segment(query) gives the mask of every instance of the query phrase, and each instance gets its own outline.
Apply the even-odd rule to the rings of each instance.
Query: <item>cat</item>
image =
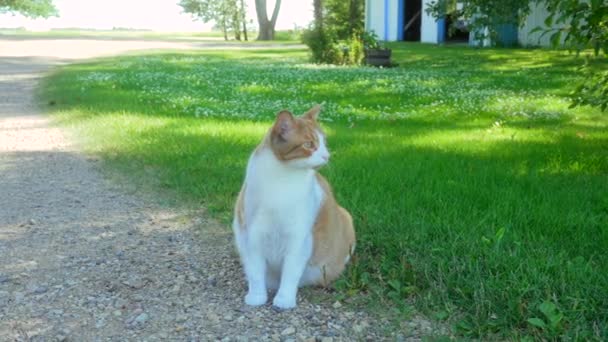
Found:
[[[233,226],[236,244],[248,283],[248,292],[245,297],[245,304],[252,306],[264,305],[268,300],[267,288],[278,290],[273,300],[273,306],[282,309],[295,308],[298,287],[309,285],[327,286],[341,274],[355,249],[355,233],[351,215],[336,202],[327,180],[315,170],[328,163],[330,155],[326,145],[326,137],[317,120],[321,107],[317,105],[298,118],[285,109],[278,113],[274,124],[251,155],[247,164],[245,180],[237,199],[235,207]]]

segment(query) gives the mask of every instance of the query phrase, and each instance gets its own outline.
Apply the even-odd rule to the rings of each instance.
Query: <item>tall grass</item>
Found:
[[[314,103],[324,103],[323,118],[333,155],[331,164],[322,170],[333,185],[339,201],[353,213],[358,237],[357,257],[337,286],[346,297],[371,292],[395,305],[409,299],[431,317],[450,323],[458,334],[485,338],[608,339],[608,117],[590,108],[569,109],[567,95],[577,80],[576,65],[567,54],[538,50],[477,49],[401,44],[394,46],[399,68],[381,69],[307,65],[304,50],[176,53],[111,58],[62,68],[46,80],[42,98],[57,104],[51,109],[59,123],[72,128],[88,151],[102,156],[109,167],[129,176],[132,182],[161,191],[168,188],[180,202],[204,204],[215,217],[226,223],[243,177],[247,157],[263,135],[277,111],[286,108],[301,113]]]

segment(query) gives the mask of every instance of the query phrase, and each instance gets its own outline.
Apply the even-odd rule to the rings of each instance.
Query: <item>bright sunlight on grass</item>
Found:
[[[323,117],[333,155],[331,164],[322,170],[332,184],[340,202],[353,213],[358,234],[358,249],[354,263],[337,285],[344,297],[366,293],[401,307],[407,298],[431,318],[448,322],[458,335],[484,337],[608,340],[608,116],[590,108],[569,109],[567,95],[577,80],[571,55],[540,50],[479,49],[400,44],[393,46],[398,68],[383,69],[307,65],[305,50],[259,50],[222,52],[174,53],[120,57],[65,67],[48,78],[42,95],[60,123],[73,128],[89,152],[102,156],[110,168],[129,176],[132,182],[187,204],[201,204],[228,226],[231,209],[243,177],[248,155],[260,140],[277,111],[284,108],[300,113],[315,103],[324,103]]]

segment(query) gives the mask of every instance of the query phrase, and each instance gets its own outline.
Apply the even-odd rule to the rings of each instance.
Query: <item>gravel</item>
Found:
[[[231,231],[206,217],[205,212],[164,206],[138,192],[129,185],[109,182],[100,172],[95,158],[83,156],[63,133],[37,112],[32,100],[32,93],[41,74],[60,61],[47,57],[0,57],[0,256],[0,341],[205,341],[210,340],[233,341],[283,341],[418,340],[423,336],[435,333],[436,327],[424,319],[411,319],[397,328],[384,319],[335,301],[313,303],[300,298],[297,309],[278,312],[267,306],[252,308],[244,306],[245,283],[232,242]],[[111,42],[98,41],[99,55],[112,53]],[[52,56],[52,43],[49,50],[35,52],[42,56]],[[44,50],[43,44],[36,48]]]

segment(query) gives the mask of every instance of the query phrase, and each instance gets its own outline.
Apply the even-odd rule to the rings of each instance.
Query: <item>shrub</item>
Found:
[[[364,55],[364,45],[359,34],[354,33],[350,39],[346,40],[337,40],[335,36],[326,30],[315,28],[311,28],[304,31],[302,35],[302,41],[311,49],[311,58],[312,62],[322,64],[351,65],[361,65]]]
[[[329,33],[321,28],[315,28],[317,27],[304,30],[302,34],[302,41],[311,49],[311,58],[314,63],[333,64],[337,61],[340,54],[335,48],[334,40]]]
[[[350,45],[349,54],[349,64],[354,65],[361,65],[364,58],[364,44],[362,40],[360,35],[354,32],[350,41],[349,47]]]

